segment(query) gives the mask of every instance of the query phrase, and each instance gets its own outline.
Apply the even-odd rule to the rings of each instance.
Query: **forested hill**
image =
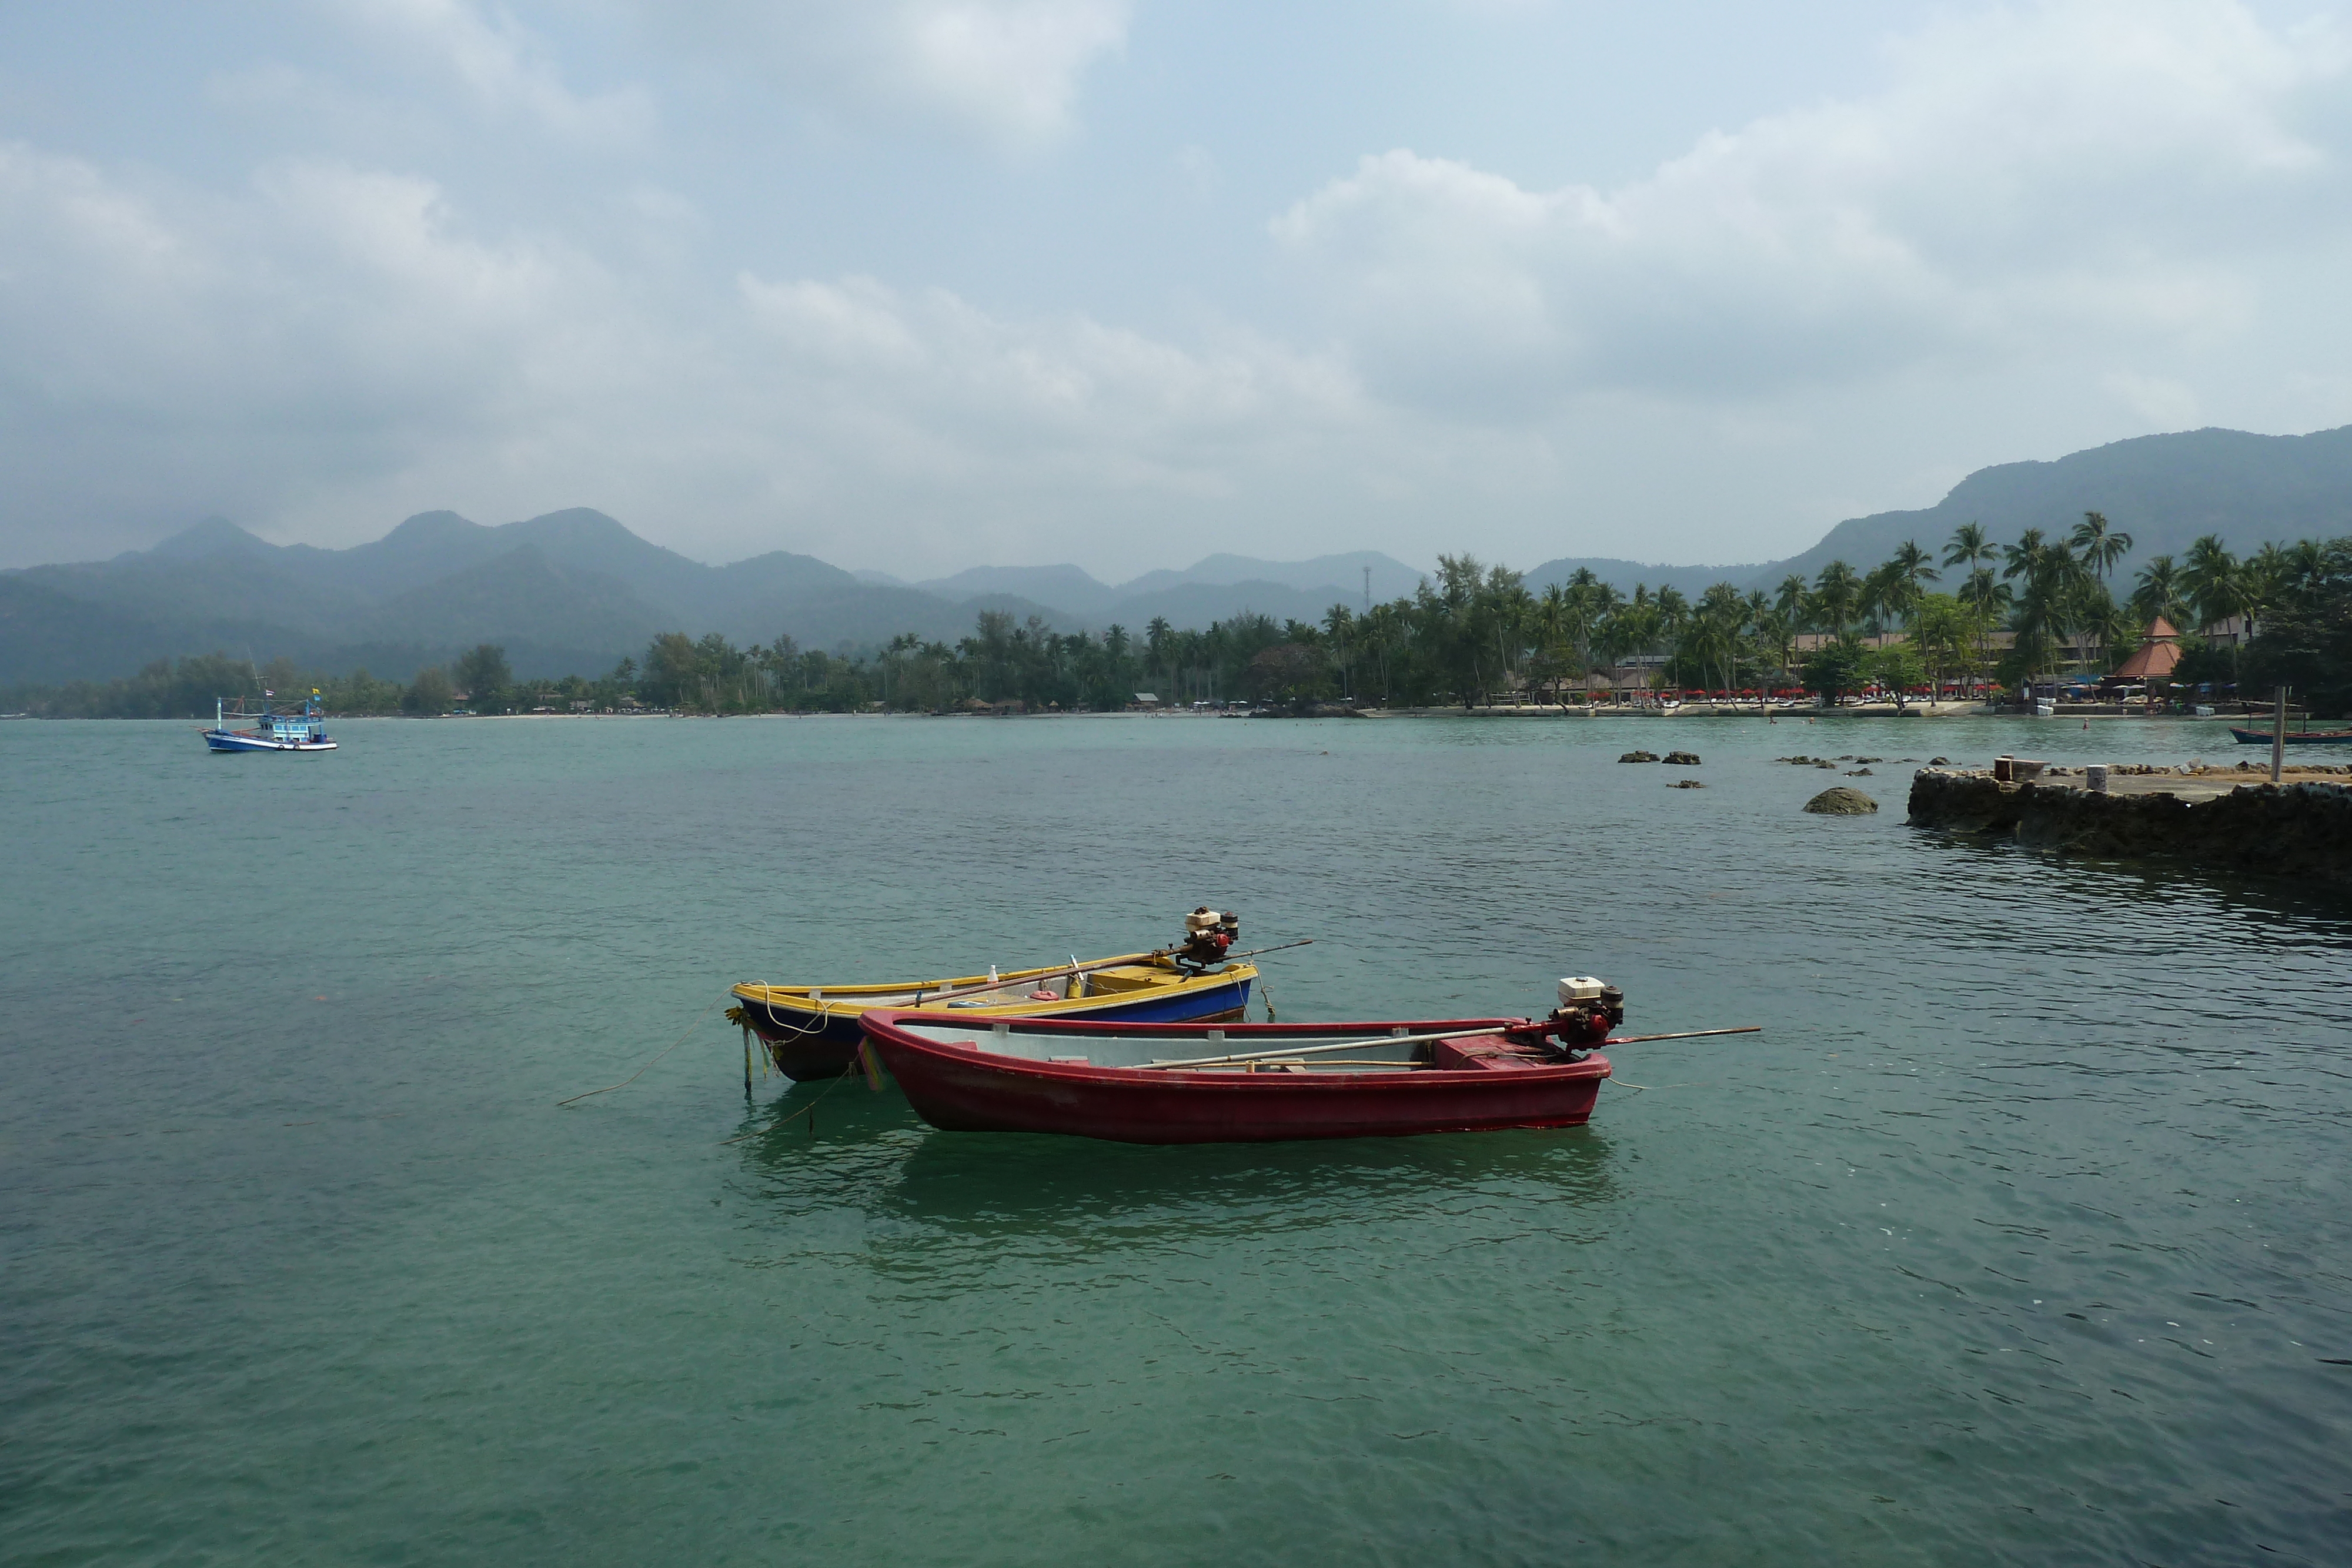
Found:
[[[648,542],[601,511],[575,508],[491,528],[444,510],[414,516],[375,541],[343,550],[270,544],[222,519],[208,519],[152,549],[104,561],[0,572],[0,688],[121,677],[155,659],[215,650],[262,663],[286,656],[308,669],[404,679],[482,642],[503,645],[519,676],[602,673],[658,632],[716,632],[745,644],[787,636],[804,648],[875,647],[902,634],[950,644],[968,635],[980,611],[1003,611],[1066,632],[1119,624],[1139,634],[1158,619],[1179,630],[1200,629],[1244,612],[1313,622],[1332,607],[1410,595],[1421,572],[1377,551],[1286,562],[1222,555],[1110,586],[1071,566],[979,569],[911,584],[782,550],[714,568]],[[1938,553],[1956,528],[1973,521],[1999,542],[2036,528],[2061,537],[2091,510],[2136,541],[2119,573],[2210,532],[2242,553],[2264,542],[2352,533],[2352,427],[2284,438],[2212,429],[2125,441],[2048,462],[2007,464],[1971,474],[1934,507],[1849,519],[1798,557],[1732,567],[1659,567],[1605,558],[1554,559],[1525,573],[1532,591],[1588,567],[1620,591],[1672,585],[1693,598],[1713,582],[1769,589],[1794,571],[1811,579],[1833,559],[1861,567],[1885,559],[1907,538]]]
[[[2125,576],[2156,554],[2185,555],[2191,541],[2210,532],[2241,554],[2271,541],[2352,534],[2352,425],[2298,436],[2269,436],[2214,428],[2125,440],[2046,462],[2011,463],[1981,469],[1967,476],[1933,507],[1880,513],[1841,522],[1812,548],[1792,558],[1732,566],[1688,567],[1652,565],[1612,558],[1573,557],[1546,562],[1525,574],[1530,589],[1566,580],[1580,566],[1629,594],[1637,583],[1675,587],[1690,596],[1720,580],[1746,590],[1772,587],[1791,573],[1812,579],[1832,559],[1862,567],[1885,559],[1907,539],[1939,552],[1957,528],[1974,521],[1996,540],[2013,540],[2031,528],[2062,536],[2095,510],[2134,538],[2134,549],[2116,568]]]
[[[659,631],[716,632],[742,643],[789,636],[806,647],[873,646],[903,633],[951,643],[969,633],[978,612],[998,610],[1070,631],[1121,621],[1139,629],[1159,616],[1180,627],[1202,627],[1244,609],[1279,617],[1319,615],[1335,598],[1360,592],[1362,566],[1374,561],[1383,594],[1416,575],[1384,556],[1288,565],[1214,558],[1192,573],[1160,572],[1115,591],[1070,568],[982,573],[921,585],[867,580],[809,556],[779,551],[715,568],[647,542],[605,514],[581,507],[492,528],[444,510],[415,515],[372,543],[341,550],[270,544],[222,519],[208,519],[154,547],[104,561],[0,572],[0,687],[120,677],[154,659],[215,649],[263,663],[287,656],[310,669],[402,678],[482,642],[500,643],[523,675],[602,673]],[[1080,590],[1047,601],[1018,591],[1034,581]]]

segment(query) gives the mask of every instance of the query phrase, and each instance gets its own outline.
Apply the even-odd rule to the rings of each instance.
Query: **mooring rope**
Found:
[[[814,1137],[814,1111],[841,1083],[860,1075],[859,1067],[854,1066],[835,1078],[811,1101],[804,1105],[794,1108],[789,1116],[780,1117],[767,1126],[720,1142],[718,1146],[725,1146],[775,1133],[805,1117],[808,1121],[810,1132]]]
[[[822,1030],[829,1020],[836,999],[819,996],[815,999],[820,1002],[813,1022],[804,1027],[777,1025],[784,1040],[796,1040]],[[766,1007],[771,1022],[774,1021],[776,987],[763,984],[758,988],[768,994],[762,1005]],[[918,991],[918,1006],[921,994]],[[783,1043],[782,1039],[772,1043]]]
[[[581,1093],[555,1103],[558,1108],[634,1083],[646,1071],[674,1051],[687,1040],[713,1009],[731,993],[723,990],[703,1009],[677,1039],[627,1078],[617,1083]]]

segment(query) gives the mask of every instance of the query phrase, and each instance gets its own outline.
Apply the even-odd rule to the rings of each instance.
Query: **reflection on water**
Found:
[[[925,1126],[893,1089],[872,1094],[862,1086],[833,1095],[818,1109],[824,1129],[813,1138],[791,1113],[823,1092],[797,1091],[756,1124],[777,1129],[738,1145],[752,1189],[785,1221],[811,1208],[851,1202],[877,1217],[971,1239],[1120,1233],[1195,1240],[1238,1232],[1353,1219],[1361,1213],[1422,1214],[1464,1192],[1600,1211],[1613,1199],[1608,1134],[1592,1127],[1398,1138],[1223,1145],[1142,1145],[1047,1135],[944,1133]]]
[[[979,1235],[1013,1231],[1066,1231],[1116,1224],[1159,1236],[1209,1239],[1234,1228],[1314,1223],[1362,1210],[1413,1213],[1454,1193],[1474,1189],[1507,1198],[1539,1191],[1547,1200],[1596,1207],[1609,1199],[1606,1141],[1581,1128],[1558,1131],[1278,1144],[1142,1146],[1029,1135],[933,1134],[912,1149],[878,1197],[880,1210],[895,1218]]]

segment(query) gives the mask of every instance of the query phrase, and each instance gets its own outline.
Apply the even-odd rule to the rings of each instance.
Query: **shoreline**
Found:
[[[1171,719],[1260,718],[1264,719],[1392,718],[1553,719],[1561,721],[1766,718],[1771,722],[1832,719],[1937,718],[2013,719],[2029,722],[2094,720],[2140,723],[2227,724],[2266,730],[2273,719],[2269,712],[2226,714],[2148,713],[2090,705],[2063,707],[2053,716],[1974,704],[1856,705],[1830,708],[1814,706],[1772,707],[1730,704],[1687,704],[1673,709],[1635,706],[1529,705],[1465,707],[1459,705],[1352,707],[1333,702],[1306,714],[1265,711],[1252,707],[1055,710],[1018,713],[974,711],[775,709],[727,713],[655,709],[581,713],[435,714],[329,711],[330,721],[462,719],[482,721],[721,718],[859,718],[1041,719],[1124,717]],[[0,716],[31,722],[139,722],[183,724],[201,718],[13,715]]]

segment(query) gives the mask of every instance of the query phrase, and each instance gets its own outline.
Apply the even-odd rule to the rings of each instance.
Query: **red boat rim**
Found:
[[[1145,1144],[1292,1140],[1576,1126],[1587,1121],[1612,1065],[1602,1055],[1539,1055],[1533,1040],[1502,1034],[1541,1026],[1525,1018],[1247,1024],[1089,1024],[1077,1020],[971,1018],[908,1010],[865,1014],[866,1050],[888,1068],[917,1113],[941,1130],[1054,1133]],[[1318,1072],[1300,1041],[1379,1058],[1339,1061]],[[1091,1042],[1086,1054],[1056,1058],[1053,1042]],[[1106,1044],[1129,1061],[1097,1062]],[[1003,1049],[1015,1040],[1028,1044],[1027,1051]]]

